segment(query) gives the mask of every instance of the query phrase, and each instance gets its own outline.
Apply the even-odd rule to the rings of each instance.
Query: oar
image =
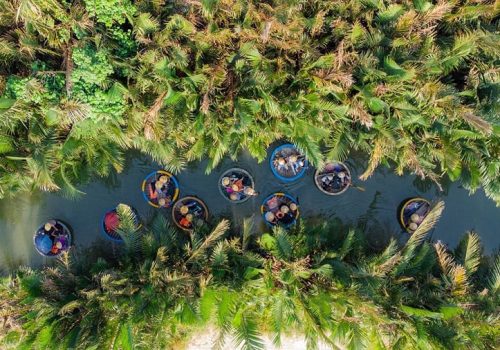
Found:
[[[351,187],[352,187],[362,192],[365,192],[365,188],[363,187],[358,186],[352,183],[351,182]]]

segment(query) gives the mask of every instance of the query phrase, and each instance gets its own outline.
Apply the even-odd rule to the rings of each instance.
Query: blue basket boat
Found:
[[[143,180],[141,188],[144,199],[152,206],[156,208],[167,208],[173,206],[179,195],[179,185],[177,179],[170,173],[164,170],[159,170],[151,173]]]
[[[72,243],[72,235],[70,229],[62,221],[55,219],[51,219],[38,228],[34,235],[33,240],[35,248],[39,254],[45,257],[56,257],[69,250]]]
[[[274,193],[265,198],[261,206],[261,214],[266,224],[271,227],[280,226],[287,228],[295,224],[300,215],[298,203],[296,199],[287,194],[278,192],[279,193]]]
[[[118,243],[122,243],[123,241],[122,237],[116,232],[116,228],[119,223],[118,212],[116,207],[107,211],[103,216],[101,222],[101,230],[103,234],[106,238],[110,240]],[[140,218],[138,212],[135,208],[131,207],[134,217],[134,221],[137,227],[141,227]]]
[[[272,153],[270,159],[270,166],[273,173],[278,179],[284,182],[293,182],[303,177],[308,166],[308,162],[304,154],[293,144],[283,144],[275,149]]]

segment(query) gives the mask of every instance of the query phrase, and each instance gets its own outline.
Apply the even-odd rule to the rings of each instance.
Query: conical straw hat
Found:
[[[418,214],[412,214],[410,218],[411,221],[416,223],[418,222],[420,218]]]
[[[182,215],[186,215],[189,211],[189,208],[186,206],[184,205],[180,207],[180,212]]]
[[[255,194],[255,190],[251,187],[245,187],[244,192],[247,195],[251,195]]]

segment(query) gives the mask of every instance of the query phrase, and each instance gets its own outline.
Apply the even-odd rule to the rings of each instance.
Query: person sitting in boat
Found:
[[[160,207],[168,207],[171,203],[171,197],[168,193],[170,180],[168,176],[162,175],[159,179],[150,183],[148,187],[148,195],[151,200],[156,200]]]
[[[334,178],[333,174],[326,174],[321,177],[321,179],[322,187],[325,189],[329,189],[330,187],[333,182]]]
[[[191,228],[192,226],[193,216],[192,214],[188,214],[181,218],[181,219],[179,222],[179,224],[183,227],[187,228]]]
[[[254,189],[250,186],[244,186],[244,178],[239,178],[235,177],[231,178],[225,176],[222,180],[222,184],[227,194],[229,194],[229,198],[234,201],[242,200],[246,196],[253,196],[257,195]]]
[[[159,198],[158,201],[158,205],[161,207],[166,207],[170,206],[171,202],[171,198],[172,197],[168,196],[164,198]]]
[[[250,186],[245,186],[243,191],[246,196],[256,196],[259,194]]]
[[[234,183],[236,182],[234,178],[232,179],[228,177],[224,177],[222,180],[222,184],[224,187],[227,193],[230,194],[237,192],[239,192],[239,188],[238,184]]]
[[[297,174],[300,169],[300,165],[298,159],[299,158],[295,155],[291,155],[288,159],[289,165],[292,170],[294,174]]]
[[[295,214],[291,209],[290,207],[286,205],[282,205],[277,213],[277,216],[283,224],[288,224],[292,223],[295,219]]]
[[[244,189],[243,178],[239,178],[241,179],[235,179],[235,180],[232,185],[232,187],[233,191],[238,192],[242,191]]]
[[[288,170],[288,167],[287,162],[283,157],[279,157],[274,161],[275,165],[275,167],[278,171],[282,172]]]
[[[185,205],[182,205],[179,210],[181,217],[179,221],[179,223],[182,227],[187,228],[191,228],[192,224],[192,214],[189,213],[189,207]]]
[[[242,199],[242,197],[240,193],[238,192],[232,192],[229,196],[230,200],[234,201],[238,201]]]
[[[62,250],[64,246],[63,241],[64,239],[56,238],[51,250],[51,253],[56,255]]]
[[[148,193],[150,199],[157,199],[160,197],[165,196],[168,192],[169,177],[163,175],[161,176],[160,176],[158,180],[154,181],[153,181],[149,184]]]
[[[321,183],[323,188],[329,192],[337,192],[341,190],[347,185],[349,180],[346,173],[343,171],[339,171],[341,172],[336,172],[325,174],[321,177]]]
[[[55,220],[49,220],[44,226],[44,232],[45,234],[50,236],[51,237],[56,237],[58,233],[58,229],[56,228],[56,224],[57,224]]]
[[[223,187],[227,190],[229,187],[230,189],[231,181],[229,177],[223,177],[222,179],[222,183]]]
[[[302,156],[301,159],[300,157],[296,164],[295,172],[297,172],[297,173],[305,166],[304,159]]]
[[[45,253],[49,252],[55,255],[59,253],[63,248],[66,249],[67,247],[67,237],[63,236],[64,230],[63,226],[55,220],[49,220],[44,226],[43,230],[43,234],[50,238],[51,246],[46,248],[51,248],[47,251]]]
[[[269,210],[273,210],[278,207],[279,203],[278,197],[277,196],[273,196],[273,197],[269,199],[266,203],[266,204],[269,209]]]
[[[425,216],[420,215],[417,213],[415,213],[410,216],[410,222],[408,228],[412,231],[413,231],[417,230],[419,226],[422,222],[424,220]]]
[[[272,211],[269,211],[265,213],[265,220],[269,223],[273,225],[277,224],[278,221],[276,217]]]

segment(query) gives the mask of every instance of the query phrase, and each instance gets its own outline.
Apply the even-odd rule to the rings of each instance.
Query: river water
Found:
[[[367,219],[370,229],[368,234],[374,236],[374,243],[386,241],[388,234],[404,240],[407,235],[402,232],[397,220],[397,208],[405,198],[421,196],[431,200],[443,199],[447,207],[431,235],[432,240],[438,239],[454,247],[466,231],[473,230],[479,233],[486,253],[490,254],[498,251],[500,247],[500,209],[480,191],[471,196],[456,183],[447,184],[441,193],[431,183],[423,183],[411,175],[397,176],[389,169],[381,168],[367,181],[357,181],[356,185],[363,187],[365,191],[352,188],[340,196],[327,196],[316,188],[313,180],[314,168],[309,169],[303,178],[291,184],[280,183],[272,174],[268,160],[258,163],[248,155],[242,154],[237,162],[225,159],[220,166],[209,174],[205,174],[206,162],[193,163],[176,176],[180,185],[180,196],[195,195],[204,200],[210,211],[213,222],[219,216],[231,218],[236,224],[254,214],[260,229],[265,230],[259,211],[261,201],[268,195],[277,191],[286,192],[299,199],[302,217],[338,218],[345,222],[357,222],[362,218]],[[100,230],[100,221],[104,212],[121,202],[131,205],[137,209],[142,217],[148,217],[160,209],[170,218],[170,210],[152,208],[145,201],[139,188],[144,177],[160,167],[145,158],[134,157],[124,172],[105,180],[97,181],[82,188],[86,195],[77,200],[71,200],[54,193],[39,193],[32,195],[21,195],[14,199],[0,200],[0,270],[7,271],[21,264],[36,266],[49,262],[35,251],[32,238],[35,230],[49,218],[59,218],[72,227],[75,247],[84,247],[96,242],[100,244],[116,244],[103,240]],[[242,204],[231,204],[222,197],[216,184],[222,172],[233,167],[242,167],[253,175],[259,195]],[[354,180],[364,169],[365,162],[349,160],[345,163],[350,167]]]

